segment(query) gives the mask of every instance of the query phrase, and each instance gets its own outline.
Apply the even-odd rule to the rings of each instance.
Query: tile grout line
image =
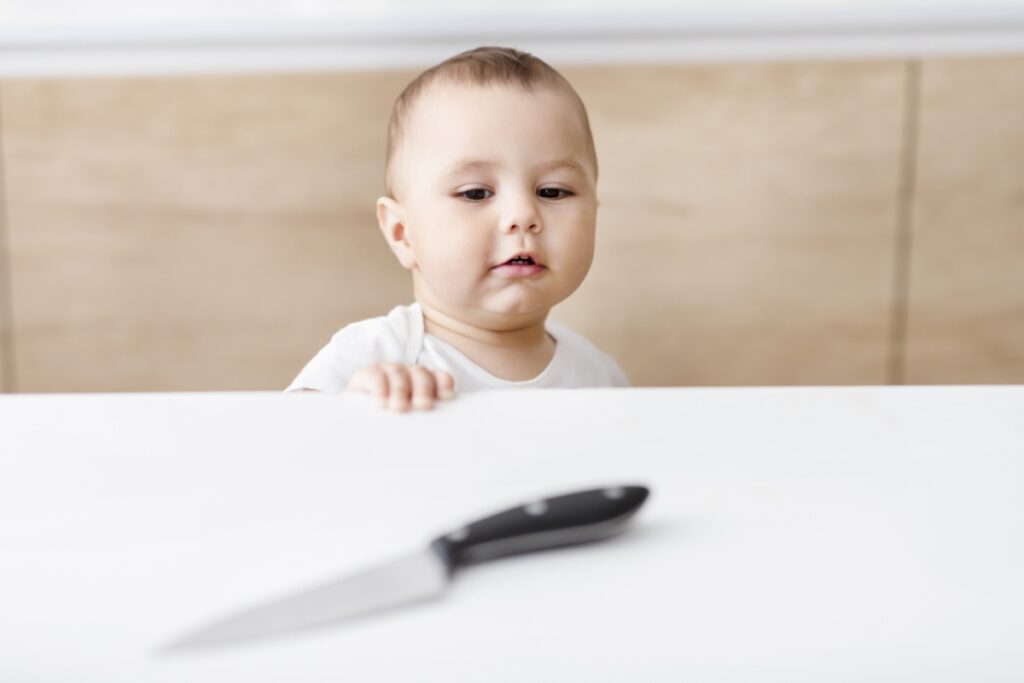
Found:
[[[910,293],[910,274],[913,239],[914,199],[916,190],[917,152],[921,73],[921,64],[919,60],[910,60],[905,64],[905,79],[903,137],[899,168],[899,185],[897,193],[897,208],[893,281],[893,297],[890,321],[889,352],[887,379],[889,384],[902,385],[906,380],[906,351]]]
[[[0,371],[0,393],[13,393],[17,391],[15,367],[13,304],[13,275],[11,271],[10,246],[10,237],[6,196],[6,176],[3,116],[3,89],[0,87]]]

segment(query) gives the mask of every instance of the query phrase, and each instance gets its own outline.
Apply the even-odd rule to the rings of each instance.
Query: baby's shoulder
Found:
[[[359,349],[372,353],[381,362],[412,362],[407,358],[417,356],[417,349],[422,340],[423,329],[422,318],[417,306],[414,304],[409,306],[396,306],[386,315],[362,320],[345,325],[332,336],[331,345],[349,352]]]
[[[588,339],[565,325],[549,319],[546,324],[546,329],[555,339],[560,348],[560,353],[572,363],[576,372],[585,378],[584,383],[600,386],[628,386],[629,382],[624,372],[613,357],[600,349]]]
[[[353,374],[366,367],[379,363],[410,363],[409,358],[422,338],[422,321],[417,325],[418,310],[410,306],[398,306],[387,315],[363,320],[346,325],[333,335],[328,343],[306,365],[287,390],[311,389],[334,394],[343,391]]]
[[[607,356],[599,349],[588,339],[582,335],[576,332],[566,325],[550,319],[544,324],[548,332],[553,336],[557,343],[573,353],[591,356]]]

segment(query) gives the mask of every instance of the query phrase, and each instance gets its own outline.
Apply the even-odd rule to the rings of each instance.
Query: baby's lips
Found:
[[[528,264],[518,263],[514,263],[504,262],[491,267],[490,270],[521,269],[529,269],[538,272],[548,270],[548,268],[542,264],[532,263]]]
[[[541,267],[546,267],[533,252],[525,251],[519,251],[503,261],[492,266],[492,268],[508,265],[535,265]],[[517,259],[524,260],[528,260],[531,262],[527,264],[512,264],[511,262]]]

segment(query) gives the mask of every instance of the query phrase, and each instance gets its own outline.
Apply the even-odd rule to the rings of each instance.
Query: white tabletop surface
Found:
[[[0,396],[0,682],[455,681],[1022,681],[1024,668],[1024,387],[1008,387],[559,390],[466,394],[430,413],[397,415],[380,412],[364,397],[264,393]],[[439,600],[359,622],[240,647],[176,656],[154,654],[164,642],[224,612],[406,552],[475,517],[549,493],[630,481],[649,484],[653,495],[627,534],[603,543],[496,561],[463,571]]]

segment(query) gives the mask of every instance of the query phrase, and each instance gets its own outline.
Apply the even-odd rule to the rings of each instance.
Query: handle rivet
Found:
[[[604,495],[608,498],[614,500],[622,499],[625,494],[624,488],[620,487],[615,487],[613,488],[609,488],[604,490]]]
[[[535,501],[524,506],[524,511],[529,515],[534,516],[538,516],[543,514],[547,511],[548,507],[547,503],[543,501]]]

